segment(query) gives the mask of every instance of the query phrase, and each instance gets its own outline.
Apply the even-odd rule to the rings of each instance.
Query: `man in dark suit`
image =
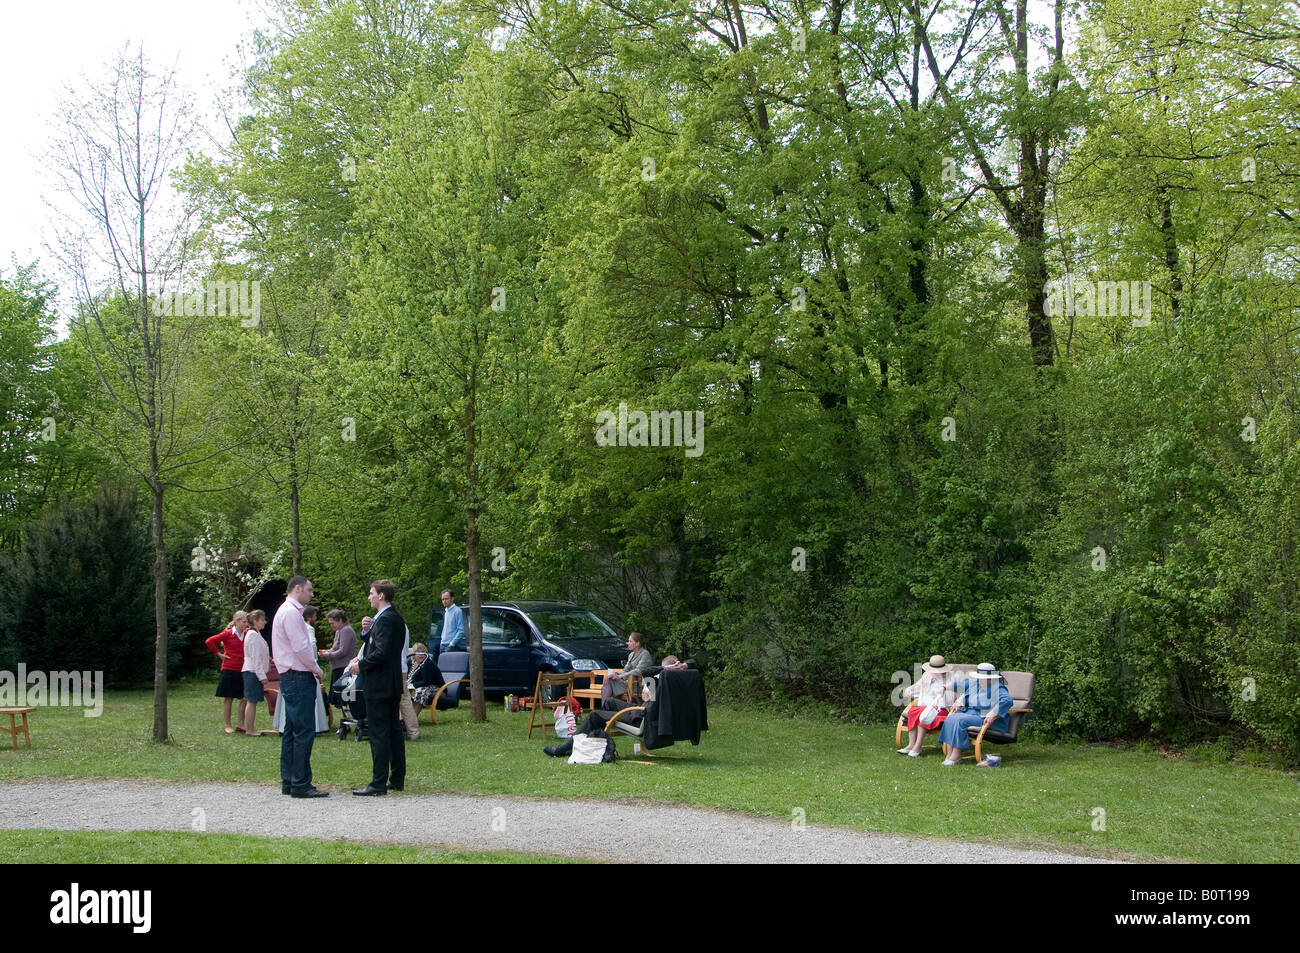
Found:
[[[348,670],[361,673],[373,766],[372,778],[368,786],[353,792],[357,796],[384,796],[388,789],[402,791],[406,774],[405,731],[399,716],[400,695],[406,690],[402,673],[401,659],[407,626],[392,604],[395,588],[390,580],[378,580],[370,585],[369,602],[376,611],[363,654],[351,663]]]

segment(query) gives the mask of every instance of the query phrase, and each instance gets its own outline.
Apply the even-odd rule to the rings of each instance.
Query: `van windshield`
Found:
[[[529,612],[529,616],[547,639],[564,640],[619,640],[615,631],[590,611],[578,609],[558,609]]]

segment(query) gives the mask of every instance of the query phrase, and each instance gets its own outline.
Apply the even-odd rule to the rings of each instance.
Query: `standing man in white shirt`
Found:
[[[323,674],[315,658],[315,643],[301,610],[313,599],[313,584],[304,576],[294,576],[288,581],[286,601],[277,609],[272,628],[272,653],[280,678],[280,703],[285,706],[285,722],[282,734],[281,767],[282,793],[298,798],[323,798],[329,795],[313,786],[310,757],[316,731],[315,707]]]

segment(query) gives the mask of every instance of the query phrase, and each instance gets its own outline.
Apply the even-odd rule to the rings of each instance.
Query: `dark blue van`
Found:
[[[538,672],[562,672],[621,667],[628,654],[625,638],[593,613],[569,602],[539,601],[491,602],[482,606],[484,681],[485,693],[532,695]],[[468,677],[469,657],[467,640],[440,650],[443,608],[438,605],[431,610],[428,639],[430,653],[436,653],[440,671],[448,682]],[[454,704],[464,686],[459,684],[448,690],[449,700]],[[466,631],[469,626],[469,607],[462,605]]]

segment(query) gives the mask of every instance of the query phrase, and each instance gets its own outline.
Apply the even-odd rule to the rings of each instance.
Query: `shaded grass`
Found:
[[[618,740],[620,761],[613,766],[575,767],[541,754],[542,739],[525,740],[528,715],[507,713],[492,703],[486,725],[468,722],[468,707],[441,713],[436,728],[423,722],[421,739],[408,745],[407,791],[554,797],[636,798],[715,807],[789,820],[800,809],[808,823],[957,840],[981,840],[1010,846],[1063,848],[1087,853],[1226,862],[1292,862],[1300,853],[1300,780],[1296,775],[1244,765],[1178,761],[1144,751],[1024,742],[1001,750],[1007,760],[999,769],[943,768],[935,751],[913,760],[894,753],[892,726],[859,726],[728,707],[714,707],[701,746],[677,745],[645,763],[631,757],[631,738]],[[109,692],[101,718],[85,718],[75,709],[41,709],[32,716],[33,748],[0,749],[0,778],[49,777],[149,778],[184,781],[245,781],[278,786],[278,738],[251,739],[223,734],[212,682],[177,684],[170,694],[171,743],[151,743],[151,692]],[[340,792],[363,784],[370,774],[369,745],[320,734],[313,750],[316,784]],[[1095,830],[1095,809],[1105,810],[1105,830]]]
[[[275,838],[236,834],[145,831],[141,832],[30,830],[0,830],[0,853],[12,863],[83,864],[253,863],[396,864],[418,864],[567,863],[570,859],[528,854],[452,851],[416,846],[371,845],[349,841],[344,848],[336,841],[305,838]]]

